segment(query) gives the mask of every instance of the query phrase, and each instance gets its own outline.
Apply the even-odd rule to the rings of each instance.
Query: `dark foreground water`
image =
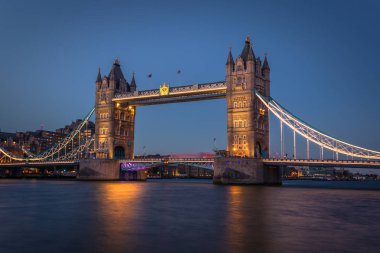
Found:
[[[366,252],[380,252],[380,182],[311,182],[289,181],[282,187],[215,186],[209,181],[199,181],[174,180],[146,182],[95,182],[24,180],[0,180],[0,252],[141,252]]]

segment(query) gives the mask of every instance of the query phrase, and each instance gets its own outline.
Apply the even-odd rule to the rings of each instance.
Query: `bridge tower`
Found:
[[[95,126],[95,143],[96,157],[106,159],[129,159],[133,158],[134,142],[134,133],[135,107],[126,105],[121,105],[112,101],[113,96],[118,93],[133,92],[136,90],[136,84],[134,74],[132,78],[131,84],[128,83],[123,74],[121,69],[119,60],[116,58],[108,76],[101,77],[100,68],[96,81],[96,92],[95,111],[96,115]]]
[[[230,48],[226,64],[227,104],[227,133],[228,137],[227,146],[227,150],[231,156],[241,156],[261,158],[269,156],[269,116],[266,107],[254,96],[254,89],[258,90],[264,97],[269,97],[270,93],[270,69],[266,55],[262,64],[260,58],[256,58],[252,47],[251,38],[247,36],[244,47],[241,53],[237,58],[235,63]]]

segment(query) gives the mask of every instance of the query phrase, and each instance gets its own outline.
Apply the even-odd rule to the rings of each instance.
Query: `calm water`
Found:
[[[34,180],[0,180],[0,252],[198,252],[376,252],[380,252],[380,182],[306,182],[288,181],[283,187],[217,186],[208,181],[195,181],[175,180],[144,182],[90,182]],[[367,188],[367,190],[349,189],[350,188]]]

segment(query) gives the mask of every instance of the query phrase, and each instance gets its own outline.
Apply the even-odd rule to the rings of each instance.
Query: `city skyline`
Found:
[[[2,131],[37,130],[42,122],[47,130],[53,130],[85,115],[94,103],[95,81],[99,65],[103,75],[108,75],[114,58],[119,58],[126,78],[130,83],[132,72],[136,73],[137,88],[141,90],[158,88],[164,81],[175,86],[224,80],[226,55],[230,46],[235,59],[240,54],[247,33],[252,37],[255,54],[262,58],[267,51],[271,70],[272,96],[296,115],[323,131],[348,142],[376,150],[380,149],[378,129],[380,119],[373,116],[376,112],[379,75],[377,59],[380,51],[376,46],[380,39],[374,32],[380,26],[376,16],[379,9],[377,3],[370,1],[360,5],[354,2],[315,3],[307,5],[296,1],[289,4],[240,3],[236,4],[225,2],[211,15],[213,5],[207,4],[200,10],[200,3],[177,6],[171,1],[154,11],[154,3],[149,3],[147,7],[134,3],[117,3],[108,9],[101,1],[95,7],[88,2],[76,5],[72,2],[66,3],[46,3],[42,9],[22,1],[17,3],[1,2],[6,11],[0,30],[5,35],[1,52],[5,56],[0,60],[3,93],[8,95],[0,100],[0,127]],[[155,153],[212,151],[214,137],[218,148],[226,147],[226,106],[224,100],[153,106],[138,108],[136,118],[136,152]],[[134,10],[125,20],[119,16],[111,15],[112,11],[124,8]],[[271,134],[278,137],[278,122],[271,125]],[[253,16],[236,14],[237,9],[241,12],[253,12]],[[140,18],[137,14],[138,10],[146,13],[147,18]],[[278,149],[278,144],[272,143],[272,150]],[[183,21],[177,17],[184,11]],[[248,5],[247,11],[238,7]],[[225,20],[239,18],[231,23]],[[22,118],[14,115],[21,111]],[[296,4],[298,8],[294,11],[291,7]],[[178,15],[173,20],[169,14]],[[103,19],[93,17],[103,15]],[[10,20],[8,15],[15,16]]]

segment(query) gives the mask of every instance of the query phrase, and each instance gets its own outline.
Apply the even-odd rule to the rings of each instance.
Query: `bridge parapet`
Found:
[[[309,166],[332,167],[341,167],[362,168],[380,168],[380,161],[371,160],[367,161],[363,160],[330,160],[310,159],[262,159],[263,163],[269,165],[295,166]]]
[[[225,81],[219,81],[221,82],[216,82],[200,84],[194,84],[190,85],[173,87],[169,88],[168,95],[178,95],[196,93],[208,92],[215,91],[226,90],[227,87]],[[161,96],[160,89],[154,89],[150,90],[147,90],[116,94],[113,100],[116,101],[120,99],[137,99],[153,97]]]
[[[121,163],[159,163],[172,162],[170,163],[177,162],[189,162],[208,163],[212,163],[214,162],[214,158],[141,158],[137,159],[132,159],[124,160],[120,160]]]
[[[44,166],[42,167],[53,166],[70,166],[79,165],[79,160],[69,160],[61,161],[53,160],[51,161],[30,161],[20,162],[4,163],[0,163],[0,167],[8,168],[21,167],[39,167]]]

